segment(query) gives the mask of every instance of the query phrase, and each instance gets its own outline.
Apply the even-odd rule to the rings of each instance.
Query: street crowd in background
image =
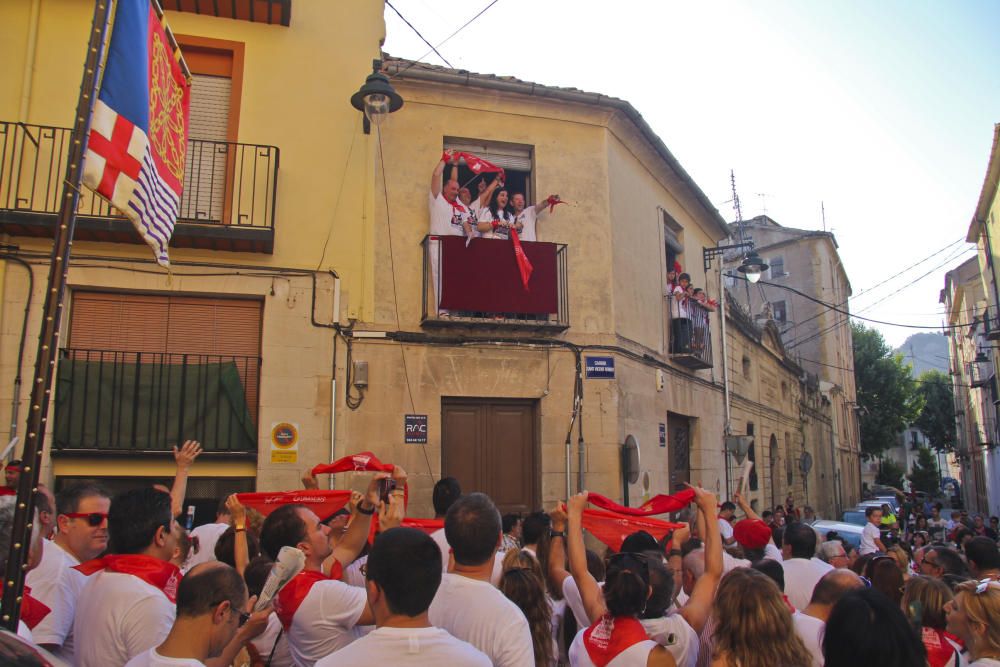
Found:
[[[174,452],[179,470],[172,487],[139,488],[114,496],[94,482],[70,482],[55,495],[39,486],[29,574],[21,611],[22,661],[10,660],[9,635],[0,644],[2,664],[64,664],[84,667],[241,666],[462,665],[612,667],[650,666],[717,667],[1000,666],[1000,560],[995,529],[974,517],[966,524],[959,510],[950,527],[937,506],[888,508],[889,523],[878,506],[869,508],[858,549],[835,532],[819,533],[812,510],[787,503],[758,515],[740,493],[720,504],[714,494],[696,486],[669,498],[685,506],[660,538],[640,529],[625,536],[616,549],[602,545],[583,529],[592,495],[582,492],[547,510],[502,515],[488,495],[461,487],[453,477],[439,480],[432,491],[435,519],[422,528],[406,526],[406,471],[387,464],[344,507],[323,517],[296,501],[282,504],[264,516],[232,496],[220,499],[215,520],[188,531],[180,525],[188,470],[201,448],[192,441]],[[303,568],[260,610],[256,600],[269,598],[268,577],[288,547],[300,554]],[[17,464],[8,469],[8,493],[0,499],[0,560],[9,553]],[[38,645],[56,656],[48,662],[26,650]],[[302,477],[307,490],[319,487],[314,475]]]

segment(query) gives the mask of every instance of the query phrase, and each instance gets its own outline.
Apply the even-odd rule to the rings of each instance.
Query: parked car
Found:
[[[864,508],[855,508],[844,512],[841,518],[841,522],[861,526],[863,527],[867,520]]]
[[[859,548],[861,539],[862,527],[856,524],[825,520],[820,520],[812,524],[812,528],[818,532],[825,540],[828,533],[834,531],[842,538],[845,543],[855,548]]]

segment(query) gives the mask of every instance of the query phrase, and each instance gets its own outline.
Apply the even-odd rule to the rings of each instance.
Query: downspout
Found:
[[[10,440],[17,436],[17,426],[19,418],[19,399],[22,382],[21,368],[23,364],[24,353],[29,315],[34,283],[33,272],[29,264],[19,257],[4,254],[0,255],[0,259],[14,262],[24,267],[28,274],[28,287],[18,349],[11,408]],[[11,451],[7,457],[13,457],[15,452]]]
[[[330,425],[330,461],[336,460],[336,399],[337,393],[336,389],[337,349],[337,335],[340,331],[339,320],[341,293],[341,279],[335,270],[329,268],[328,272],[334,280],[333,315],[333,323],[323,323],[316,320],[315,314],[316,292],[317,280],[315,271],[312,275],[312,282],[313,286],[312,293],[311,320],[312,326],[334,329],[331,372]],[[329,475],[329,487],[332,491],[335,487],[334,475]]]
[[[729,372],[728,363],[727,322],[727,311],[726,292],[724,282],[724,271],[720,263],[719,273],[721,326],[724,399],[725,417],[724,438],[730,436],[732,432],[731,417]],[[729,454],[725,447],[725,438],[723,448],[724,470],[726,490],[726,498],[730,496]]]
[[[26,123],[30,107],[31,95],[37,45],[37,40],[41,0],[32,0],[29,12],[27,41],[25,53],[25,64],[22,79],[22,86],[18,120]]]

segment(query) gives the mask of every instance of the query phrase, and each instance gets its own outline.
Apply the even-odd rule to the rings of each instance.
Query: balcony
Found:
[[[982,418],[975,423],[975,434],[976,444],[983,447],[992,448],[1000,444],[997,432],[995,419],[993,415],[989,414],[984,414]]]
[[[981,316],[984,326],[983,334],[988,341],[1000,340],[1000,315],[998,315],[998,310],[996,306],[988,306],[983,311]]]
[[[266,24],[290,26],[291,0],[164,0],[161,4],[164,10],[171,10]]]
[[[711,324],[711,312],[696,301],[687,300],[688,317],[675,317],[670,320],[670,333],[669,358],[677,364],[693,370],[709,369],[713,367]]]
[[[460,327],[482,329],[520,330],[551,332],[566,330],[569,326],[567,282],[568,266],[566,245],[542,242],[522,242],[522,247],[533,268],[528,285],[528,291],[524,288],[511,241],[477,238],[466,246],[466,239],[458,236],[436,237],[426,236],[421,243],[423,252],[422,313],[421,325],[426,328]]]
[[[60,350],[55,400],[54,454],[124,454],[170,452],[173,445],[192,439],[200,441],[207,454],[255,458],[257,451],[257,401],[261,361],[259,357],[149,352],[129,352],[69,348]]]
[[[968,362],[967,366],[971,388],[977,388],[985,386],[989,383],[994,374],[993,363],[987,359],[980,362],[978,356],[976,361]]]
[[[266,253],[273,253],[276,194],[280,149],[272,146],[190,139],[179,218],[170,245],[174,247]],[[71,129],[0,121],[0,231],[14,236],[53,237],[70,141]],[[106,200],[83,187],[79,200],[74,240],[143,244],[142,240],[128,219],[118,214]]]

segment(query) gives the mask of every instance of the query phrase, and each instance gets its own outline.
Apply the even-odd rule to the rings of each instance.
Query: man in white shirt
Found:
[[[472,214],[468,207],[458,199],[459,183],[454,179],[443,182],[447,156],[446,152],[433,171],[428,201],[430,217],[430,227],[429,232],[432,238],[428,240],[428,258],[430,265],[435,300],[432,312],[445,316],[449,315],[448,311],[439,309],[441,296],[440,269],[440,241],[432,237],[456,235],[470,237],[475,235]]]
[[[56,520],[58,532],[51,541],[44,542],[42,559],[38,568],[29,572],[25,582],[31,587],[33,596],[52,610],[33,630],[34,641],[70,664],[74,663],[74,646],[73,625],[77,599],[88,578],[73,568],[81,563],[96,558],[107,549],[108,539],[107,518],[111,503],[109,492],[101,486],[87,482],[77,482],[66,487],[59,493],[56,503]]]
[[[229,565],[217,561],[196,566],[183,578],[177,589],[176,620],[163,642],[131,659],[125,667],[205,667],[205,661],[213,657],[213,664],[231,665],[242,645],[259,634],[266,626],[270,610],[266,609],[251,615],[249,611],[246,587],[240,575]]]
[[[427,665],[485,667],[492,664],[487,656],[467,642],[457,639],[444,630],[433,626],[428,618],[428,609],[439,587],[443,575],[438,566],[439,550],[434,541],[419,529],[395,528],[379,535],[374,542],[367,563],[365,588],[369,605],[374,613],[377,629],[316,663],[316,667],[369,667],[373,665],[386,665],[423,667]]]
[[[174,598],[181,575],[179,569],[169,562],[179,539],[181,528],[172,516],[170,494],[147,486],[121,494],[112,501],[107,520],[112,555],[76,566],[89,580],[78,597],[74,626],[76,663],[78,667],[121,667],[134,657],[159,644],[168,634],[175,617]]]
[[[860,542],[859,555],[864,555],[868,553],[873,553],[877,551],[886,552],[886,549],[880,538],[880,527],[882,515],[881,509],[876,507],[868,507],[865,511],[867,522],[863,528]]]
[[[17,635],[29,641],[33,641],[32,628],[37,627],[40,621],[50,615],[51,611],[34,598],[26,585],[23,593],[17,630]],[[12,540],[16,499],[14,495],[0,496],[0,572],[6,571]],[[35,526],[32,531],[28,552],[26,567],[29,572],[38,566],[41,559],[42,543],[38,509],[36,506],[32,522]],[[0,609],[0,615],[4,610]]]
[[[824,575],[816,585],[809,603],[804,609],[796,611],[793,615],[795,630],[813,657],[813,667],[822,667],[824,663],[822,652],[822,634],[827,620],[834,606],[848,591],[865,587],[858,575],[847,569],[835,569]]]
[[[226,498],[222,498],[218,505],[215,522],[204,524],[193,529],[189,536],[193,544],[199,545],[196,553],[193,549],[184,565],[184,572],[198,564],[215,560],[215,547],[220,537],[230,526],[230,512],[226,504]]]
[[[734,503],[730,501],[725,501],[720,506],[717,520],[722,538],[724,548],[735,545],[734,527],[732,523],[736,507]]]
[[[786,526],[783,542],[783,562],[785,585],[785,593],[792,605],[798,610],[807,606],[817,583],[823,575],[832,570],[832,566],[815,558],[817,538],[815,531],[808,525],[801,522],[792,522]]]
[[[454,566],[451,572],[446,573],[430,607],[429,618],[432,624],[471,644],[488,656],[496,667],[531,667],[534,663],[531,633],[523,612],[490,583],[497,551],[502,540],[500,515],[490,498],[483,493],[472,493],[461,498],[451,506],[445,518],[445,530],[448,543],[451,547]]]
[[[331,545],[329,528],[308,508],[295,504],[282,506],[267,516],[261,531],[261,548],[272,560],[276,560],[282,547],[293,546],[305,554],[305,569],[284,587],[275,599],[275,610],[285,630],[292,659],[300,667],[311,667],[320,659],[346,646],[356,638],[355,626],[373,624],[375,619],[367,603],[365,589],[350,585],[340,580],[343,569],[356,559],[367,541],[372,517],[379,505],[379,480],[389,476],[380,472],[372,478],[365,495],[355,492],[351,501],[352,518],[348,528],[335,547]],[[395,507],[401,503],[407,474],[397,466],[392,474],[397,485],[390,502]],[[392,524],[388,512],[380,513],[380,525],[385,529],[398,525],[401,515]]]
[[[516,222],[522,223],[522,230],[519,234],[520,239],[524,241],[537,241],[537,222],[540,217],[545,214],[552,201],[559,201],[559,195],[552,195],[533,206],[526,207],[525,195],[521,193],[515,193],[512,197],[512,203]]]

